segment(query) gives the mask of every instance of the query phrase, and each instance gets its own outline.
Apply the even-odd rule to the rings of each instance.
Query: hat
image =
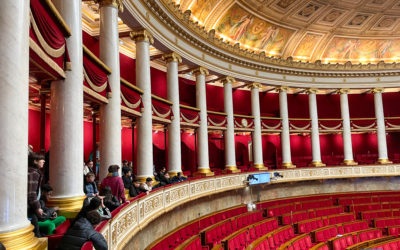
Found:
[[[149,182],[154,180],[150,177],[148,177],[147,179],[146,177],[146,182]]]

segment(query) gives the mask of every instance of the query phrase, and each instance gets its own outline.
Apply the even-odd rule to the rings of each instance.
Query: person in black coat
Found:
[[[120,206],[121,204],[118,200],[112,193],[111,187],[107,186],[105,186],[100,192],[100,196],[103,197],[103,202],[104,204],[111,212]]]
[[[99,232],[95,231],[94,227],[101,222],[101,216],[96,210],[92,210],[87,213],[86,218],[84,217],[79,218],[67,231],[63,237],[58,247],[59,250],[80,250],[81,248],[86,242],[91,241],[93,245],[96,250],[108,250],[107,242],[103,236]]]

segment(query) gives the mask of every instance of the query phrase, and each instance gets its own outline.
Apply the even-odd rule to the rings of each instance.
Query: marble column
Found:
[[[348,95],[349,89],[341,89],[337,91],[340,95],[340,102],[341,114],[343,125],[343,132],[342,134],[343,140],[344,158],[343,165],[357,165],[353,158],[352,145],[351,131],[350,122],[349,108],[348,99]]]
[[[374,101],[375,113],[377,125],[377,130],[378,152],[378,158],[377,163],[382,164],[388,164],[392,163],[388,158],[387,146],[386,137],[385,121],[384,116],[384,111],[383,107],[382,94],[384,90],[383,88],[376,88],[371,90],[374,95]]]
[[[50,182],[54,190],[52,198],[49,202],[49,206],[58,206],[62,214],[68,217],[72,217],[78,213],[82,206],[84,198],[82,176],[83,150],[83,63],[81,5],[81,0],[55,0],[54,3],[60,13],[71,31],[71,36],[66,39],[71,66],[71,71],[66,71],[66,78],[63,80],[56,81],[51,84],[50,132]]]
[[[178,69],[179,63],[183,62],[181,58],[177,53],[173,52],[168,54],[163,55],[163,59],[167,62],[167,99],[173,103],[172,107],[173,117],[170,124],[168,124],[168,171],[171,177],[177,175],[177,173],[182,172],[181,163],[181,141],[180,116],[179,88]]]
[[[291,157],[290,135],[289,124],[288,109],[287,96],[287,92],[288,88],[284,86],[277,88],[278,92],[279,90],[279,95],[280,113],[282,125],[281,139],[282,153],[282,167],[285,168],[295,168],[296,166],[292,164]]]
[[[235,145],[235,139],[233,109],[232,83],[235,82],[235,79],[231,77],[224,77],[221,81],[224,85],[224,110],[227,115],[227,128],[224,135],[225,145],[225,171],[233,173],[237,173],[241,171],[236,167]]]
[[[29,1],[23,0],[5,0],[1,2],[0,15],[0,32],[1,36],[0,43],[0,112],[2,119],[0,130],[0,138],[1,142],[0,151],[0,159],[2,163],[2,176],[0,184],[0,195],[1,199],[0,208],[0,242],[8,249],[14,249],[31,248],[35,247],[38,241],[34,236],[32,232],[33,228],[27,218],[27,180],[28,132],[29,54]]]
[[[251,105],[252,115],[254,118],[254,131],[252,135],[253,157],[253,167],[261,171],[263,170],[267,170],[268,168],[264,166],[263,159],[262,137],[261,124],[260,106],[259,95],[259,89],[262,87],[260,83],[254,83],[247,85],[251,90]]]
[[[100,181],[106,177],[108,173],[108,167],[111,165],[121,165],[122,160],[121,143],[121,108],[120,85],[119,43],[118,20],[118,11],[122,6],[119,0],[97,0],[100,5],[100,59],[110,68],[112,72],[108,77],[108,81],[111,87],[112,95],[108,97],[108,104],[101,105],[100,110],[100,162],[99,177]]]
[[[153,152],[152,129],[152,109],[150,67],[150,46],[154,41],[152,36],[147,30],[131,31],[130,38],[136,42],[136,80],[137,86],[143,90],[142,101],[143,107],[142,116],[138,119],[137,126],[137,178],[144,182],[146,178],[150,177],[154,178],[153,173]]]
[[[326,166],[326,165],[322,163],[321,156],[320,148],[319,131],[318,114],[317,103],[316,94],[317,90],[315,89],[308,89],[307,91],[309,98],[309,112],[311,120],[311,135],[312,157],[312,161],[309,166],[317,167],[321,167]]]
[[[215,174],[210,170],[209,163],[208,133],[207,105],[206,100],[206,86],[205,77],[209,74],[208,70],[202,67],[199,67],[193,71],[196,77],[196,107],[200,109],[200,126],[197,130],[197,167],[198,167],[197,171],[194,175],[211,176]]]

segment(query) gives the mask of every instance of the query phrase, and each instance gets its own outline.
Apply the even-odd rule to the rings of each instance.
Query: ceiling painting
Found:
[[[319,42],[322,37],[322,35],[318,34],[306,34],[299,44],[298,45],[293,53],[293,58],[296,59],[305,61],[310,60],[316,47],[318,42]]]

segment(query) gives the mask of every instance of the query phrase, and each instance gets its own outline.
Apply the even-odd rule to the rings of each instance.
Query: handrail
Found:
[[[303,234],[302,234],[291,239],[283,244],[284,245],[279,246],[278,250],[284,250],[290,246],[290,245],[299,240],[307,237],[310,237],[310,234],[309,233],[305,233]]]
[[[60,25],[62,28],[64,32],[68,37],[71,36],[71,31],[69,27],[57,9],[54,5],[51,0],[45,0],[44,2],[48,7],[51,12],[55,17],[57,21]]]
[[[200,109],[195,107],[190,106],[182,104],[180,104],[180,108],[188,109],[194,111],[200,112]]]
[[[122,83],[130,88],[135,91],[142,95],[144,92],[143,90],[133,84],[129,82],[123,78],[121,77],[120,79],[121,83]]]
[[[84,54],[85,54],[91,59],[101,68],[109,74],[113,73],[112,72],[110,68],[102,61],[95,55],[84,45],[83,46],[83,50]]]
[[[154,99],[164,103],[171,106],[174,104],[172,102],[166,99],[161,97],[154,94],[151,94],[152,99]]]
[[[218,115],[227,116],[227,113],[222,112],[212,111],[208,110],[207,113],[207,114],[211,114]]]
[[[375,249],[375,247],[377,247],[383,244],[389,243],[393,241],[398,241],[397,237],[395,236],[386,236],[362,242],[353,245],[346,248],[346,250],[359,250],[364,249],[367,247],[370,249]]]
[[[233,114],[234,118],[235,117],[243,118],[254,119],[254,116],[246,115],[237,114]]]

